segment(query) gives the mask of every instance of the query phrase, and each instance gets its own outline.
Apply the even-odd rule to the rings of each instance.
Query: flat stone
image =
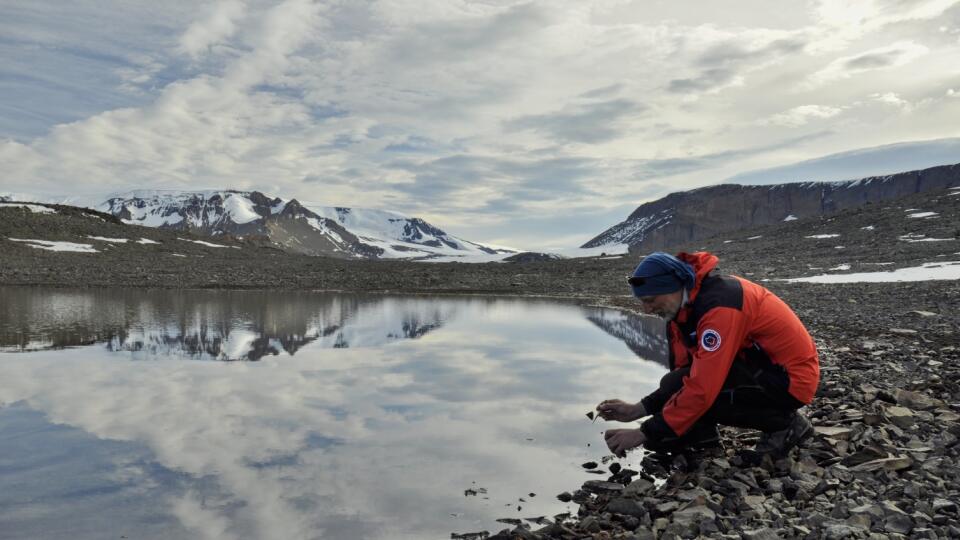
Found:
[[[655,509],[658,514],[662,515],[666,515],[671,513],[679,507],[678,503],[674,501],[667,501],[656,506]]]
[[[888,330],[890,333],[902,335],[909,335],[916,334],[917,330],[912,329],[898,328],[889,328]]]
[[[896,471],[910,468],[913,464],[913,460],[907,456],[896,456],[894,457],[884,458],[865,462],[855,466],[851,467],[851,470],[864,471],[874,471],[884,469],[891,471]]]
[[[621,492],[625,487],[621,484],[598,480],[588,480],[582,485],[582,489],[588,492],[596,494],[609,494]]]
[[[862,514],[870,516],[874,520],[882,520],[886,514],[884,508],[879,505],[873,504],[864,504],[850,509],[850,513],[854,515]]]
[[[897,406],[886,407],[885,412],[886,418],[893,424],[898,427],[905,429],[911,427],[915,422],[915,416],[912,410],[905,407]]]
[[[763,504],[766,500],[766,497],[762,495],[747,495],[743,500],[743,504],[758,515],[762,514],[764,512],[764,508]]]
[[[854,537],[863,531],[862,530],[847,524],[841,523],[833,523],[828,525],[824,529],[824,538],[828,540],[841,540],[847,538]]]
[[[948,410],[942,410],[937,412],[937,420],[944,422],[956,422],[960,421],[960,414],[958,414]]]
[[[885,451],[878,447],[872,446],[865,446],[858,451],[843,458],[842,463],[849,467],[861,464],[866,462],[889,457],[889,456]]]
[[[894,396],[898,404],[911,409],[920,410],[925,410],[944,406],[943,402],[922,393],[900,389],[898,389],[894,392]]]
[[[907,313],[912,314],[918,315],[922,317],[935,317],[939,314],[933,312],[921,310],[914,310]]]
[[[957,513],[958,509],[958,506],[956,502],[945,499],[939,498],[935,498],[933,502],[932,508],[935,513],[946,513],[950,514]]]
[[[687,524],[698,523],[704,519],[712,520],[716,518],[715,512],[706,506],[696,505],[675,511],[672,515],[673,522],[686,525]]]
[[[859,514],[852,514],[846,519],[846,523],[854,527],[860,528],[865,530],[869,530],[871,526],[873,521],[870,515],[865,513]]]
[[[464,533],[460,534],[456,533],[451,533],[450,539],[454,540],[484,540],[490,537],[489,531],[481,531],[479,532]]]
[[[633,496],[642,497],[652,490],[654,487],[654,482],[641,478],[633,481],[623,489],[623,494]]]
[[[912,529],[914,524],[911,518],[904,514],[894,514],[887,517],[884,523],[884,530],[887,532],[907,535]]]
[[[729,493],[735,493],[742,497],[748,494],[750,490],[749,486],[739,481],[727,478],[721,481],[719,485]]]
[[[841,440],[848,440],[853,431],[851,428],[835,426],[815,426],[814,429],[815,433],[816,433],[829,438]]]
[[[743,531],[741,537],[745,540],[779,540],[779,537],[775,530],[771,528],[764,528],[760,529]]]
[[[605,510],[612,513],[641,518],[648,514],[645,507],[637,501],[633,499],[623,497],[619,497],[610,501]]]
[[[883,509],[886,516],[897,515],[902,515],[906,516],[906,512],[905,512],[898,506],[892,501],[888,500],[883,501],[881,505]]]
[[[594,532],[599,532],[601,528],[599,523],[599,519],[595,516],[590,515],[584,518],[580,523],[580,529],[593,533]]]

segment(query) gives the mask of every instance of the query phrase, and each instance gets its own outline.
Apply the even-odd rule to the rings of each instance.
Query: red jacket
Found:
[[[783,367],[790,378],[789,393],[800,402],[808,404],[812,401],[819,381],[819,362],[815,344],[804,326],[793,311],[779,298],[764,287],[740,277],[711,274],[719,259],[706,251],[691,254],[679,253],[678,258],[693,266],[696,276],[695,286],[689,293],[688,302],[669,325],[671,369],[691,366],[690,374],[683,379],[683,387],[668,400],[662,410],[644,423],[643,428],[647,436],[682,435],[712,406],[720,391],[733,363],[744,359],[746,350],[758,345],[772,362]]]

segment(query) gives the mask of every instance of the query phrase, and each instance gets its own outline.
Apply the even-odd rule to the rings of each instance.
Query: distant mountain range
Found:
[[[930,190],[944,189],[960,185],[960,163],[889,175],[839,182],[807,182],[757,186],[749,185],[724,184],[670,194],[658,200],[641,205],[626,219],[585,243],[581,248],[595,248],[626,244],[632,252],[648,252],[711,237],[719,233],[831,213],[871,203],[876,203]]]
[[[516,253],[511,249],[489,246],[455,237],[419,218],[405,216],[387,211],[337,207],[306,207],[295,199],[286,200],[256,191],[250,192],[226,190],[189,192],[171,191],[136,191],[111,197],[98,208],[119,218],[125,223],[166,229],[183,230],[211,236],[229,235],[241,237],[261,237],[289,252],[346,258],[384,258],[423,259]]]

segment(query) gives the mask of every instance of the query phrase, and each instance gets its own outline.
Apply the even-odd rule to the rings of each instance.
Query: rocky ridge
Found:
[[[631,251],[645,252],[704,239],[720,233],[833,213],[862,206],[868,203],[879,203],[917,193],[940,190],[960,185],[960,163],[883,176],[840,182],[805,182],[758,186],[725,184],[670,194],[661,199],[641,205],[624,221],[615,225],[581,246],[591,248],[611,244],[628,244]]]

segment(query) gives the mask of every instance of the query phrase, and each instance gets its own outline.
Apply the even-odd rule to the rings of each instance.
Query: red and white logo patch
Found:
[[[700,344],[701,348],[710,352],[716,351],[721,345],[721,336],[715,329],[707,329],[701,334]]]

